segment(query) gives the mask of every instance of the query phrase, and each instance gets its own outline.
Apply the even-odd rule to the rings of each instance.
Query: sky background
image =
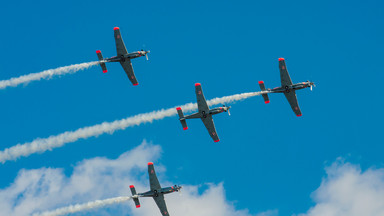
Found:
[[[5,191],[14,184],[20,170],[40,169],[44,167],[60,168],[65,176],[70,177],[80,161],[100,157],[115,159],[125,152],[131,151],[144,142],[157,147],[154,159],[143,157],[161,166],[160,181],[183,185],[203,185],[200,189],[204,191],[205,183],[222,184],[226,199],[237,209],[248,209],[250,216],[270,210],[279,215],[291,215],[306,212],[316,204],[313,193],[328,175],[326,169],[339,160],[361,167],[362,171],[384,168],[382,130],[384,100],[381,92],[383,76],[384,1],[378,1],[233,1],[197,1],[32,1],[3,2],[0,15],[2,31],[0,38],[0,80],[68,65],[98,60],[95,51],[100,49],[105,58],[116,54],[113,30],[115,26],[119,27],[128,51],[150,49],[149,61],[139,58],[132,61],[139,85],[133,87],[119,64],[108,64],[108,73],[103,74],[99,66],[73,74],[0,91],[0,149],[82,127],[120,119],[137,114],[195,102],[194,83],[201,82],[206,99],[259,90],[258,81],[263,80],[267,88],[280,86],[278,58],[284,57],[293,82],[314,81],[316,86],[312,92],[308,89],[298,91],[297,95],[303,116],[298,118],[294,114],[284,96],[279,94],[270,95],[271,103],[266,105],[260,96],[231,104],[231,116],[217,115],[214,119],[220,142],[214,143],[200,120],[188,120],[189,130],[184,132],[176,116],[105,135],[76,142],[43,154],[36,154],[0,165],[0,188]],[[75,201],[88,201],[115,196],[114,194],[87,196]],[[139,173],[144,190],[147,183],[145,166],[148,161],[144,161]],[[122,191],[118,195],[130,195],[129,190]]]

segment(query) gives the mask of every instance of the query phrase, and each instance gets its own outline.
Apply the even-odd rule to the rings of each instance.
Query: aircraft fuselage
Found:
[[[301,82],[303,83],[292,84],[294,85],[289,85],[278,87],[271,89],[267,89],[268,93],[280,93],[289,92],[293,90],[298,90],[310,87],[314,84],[310,82]]]
[[[179,191],[181,187],[175,185],[170,187],[162,188],[159,190],[148,191],[143,193],[138,193],[137,195],[140,197],[156,197],[160,194],[167,194]]]
[[[207,111],[203,111],[189,115],[184,117],[184,119],[188,119],[201,118],[205,118],[209,115],[214,115],[224,112],[228,112],[226,111],[230,108],[228,107],[216,107],[218,108],[210,109],[210,110],[206,112]]]
[[[107,62],[122,62],[127,60],[128,59],[132,59],[137,58],[143,56],[144,56],[149,52],[147,51],[138,51],[136,52],[128,53],[124,55],[111,57],[112,58],[105,58],[104,61]]]

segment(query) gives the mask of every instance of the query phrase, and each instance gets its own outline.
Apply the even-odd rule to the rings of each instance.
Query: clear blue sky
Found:
[[[269,95],[272,103],[265,105],[261,96],[232,104],[231,116],[219,115],[214,119],[221,142],[213,143],[202,123],[196,120],[188,122],[189,130],[184,132],[176,116],[114,133],[69,144],[59,149],[0,165],[0,188],[6,188],[14,181],[20,168],[35,169],[43,167],[61,167],[69,175],[74,164],[84,159],[102,156],[113,158],[139,145],[144,139],[162,147],[162,157],[155,162],[166,166],[167,181],[195,185],[205,182],[224,183],[228,200],[236,201],[235,206],[240,209],[248,208],[252,214],[271,209],[278,209],[280,216],[303,212],[313,205],[310,195],[321,183],[325,167],[341,156],[365,168],[384,166],[382,132],[384,102],[382,92],[383,69],[384,5],[382,1],[351,1],[112,1],[30,1],[4,2],[0,13],[2,33],[0,37],[0,80],[66,65],[97,60],[95,51],[100,49],[106,58],[116,55],[112,27],[119,26],[128,51],[151,49],[148,63],[143,57],[132,61],[140,86],[132,86],[119,64],[108,64],[108,74],[103,74],[99,66],[74,74],[0,91],[0,150],[16,144],[78,128],[195,101],[194,83],[201,82],[207,99],[234,94],[259,90],[257,82],[263,79],[267,87],[279,86],[278,57],[284,57],[293,82],[314,81],[317,86],[311,93],[308,88],[297,93],[303,116],[297,119],[282,94]]]

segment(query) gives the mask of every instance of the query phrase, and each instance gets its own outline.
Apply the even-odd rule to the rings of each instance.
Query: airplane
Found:
[[[198,112],[190,115],[184,116],[184,115],[181,108],[177,107],[176,109],[178,113],[180,121],[184,130],[187,130],[188,128],[186,123],[186,119],[200,118],[203,122],[214,142],[219,142],[220,140],[217,134],[213,120],[212,116],[223,112],[228,112],[229,116],[230,114],[229,109],[231,108],[230,106],[226,106],[224,105],[221,107],[210,109],[207,103],[203,93],[202,88],[200,83],[196,83],[195,86],[195,91],[197,99],[198,111]]]
[[[137,58],[142,56],[146,56],[147,61],[148,59],[148,53],[150,53],[150,51],[145,51],[143,50],[130,53],[129,54],[122,39],[119,27],[115,27],[114,30],[114,34],[116,45],[117,52],[117,56],[112,57],[110,58],[106,58],[104,59],[102,55],[100,50],[97,50],[96,53],[100,62],[100,65],[104,74],[105,73],[107,72],[107,68],[105,63],[110,62],[119,62],[123,68],[129,79],[135,87],[139,84],[134,73],[133,67],[132,66],[131,59]]]
[[[268,104],[270,101],[267,93],[284,93],[284,94],[288,101],[293,111],[298,117],[302,116],[302,114],[299,106],[298,103],[295,91],[301,89],[308,88],[308,87],[312,90],[312,86],[316,87],[314,83],[309,81],[295,84],[292,83],[290,76],[286,67],[285,60],[284,58],[279,58],[279,64],[281,83],[281,87],[277,87],[272,89],[266,89],[263,81],[259,81],[260,89],[267,92],[262,94],[265,103]]]
[[[137,193],[135,187],[132,185],[130,185],[130,188],[132,195],[133,200],[137,208],[141,207],[140,206],[139,197],[153,197],[153,198],[157,205],[160,211],[163,216],[169,216],[169,213],[167,209],[164,197],[165,194],[167,194],[175,192],[180,192],[180,191],[182,187],[180,186],[175,185],[170,187],[163,188],[161,187],[155,172],[154,166],[152,162],[148,162],[148,169],[150,185],[150,191],[149,191],[142,193]]]

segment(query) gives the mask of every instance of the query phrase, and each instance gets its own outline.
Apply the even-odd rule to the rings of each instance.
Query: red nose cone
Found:
[[[299,115],[296,116],[298,117],[303,116],[301,115],[303,114],[299,114]]]
[[[101,51],[99,50],[97,50],[96,53],[101,53]]]
[[[130,188],[134,188],[134,185],[130,185]]]
[[[280,58],[277,60],[281,61],[286,60],[284,58]]]
[[[107,70],[103,70],[103,73],[107,73],[108,71]]]
[[[114,27],[114,30],[119,30],[119,27]]]
[[[265,105],[266,104],[270,103],[270,101],[265,101]]]
[[[187,127],[182,128],[185,130],[186,130],[189,128]]]
[[[215,140],[214,142],[219,142],[221,140],[217,139],[219,140]]]
[[[135,83],[137,84],[132,84],[135,86],[136,86],[140,83]]]
[[[262,81],[257,82],[260,84],[261,84],[265,83]]]
[[[179,107],[176,108],[177,110],[181,110],[181,108]]]
[[[136,208],[140,208],[140,205],[136,205]]]
[[[195,86],[201,86],[201,84],[200,83],[196,83]]]
[[[148,165],[153,165],[153,162],[149,162]]]

